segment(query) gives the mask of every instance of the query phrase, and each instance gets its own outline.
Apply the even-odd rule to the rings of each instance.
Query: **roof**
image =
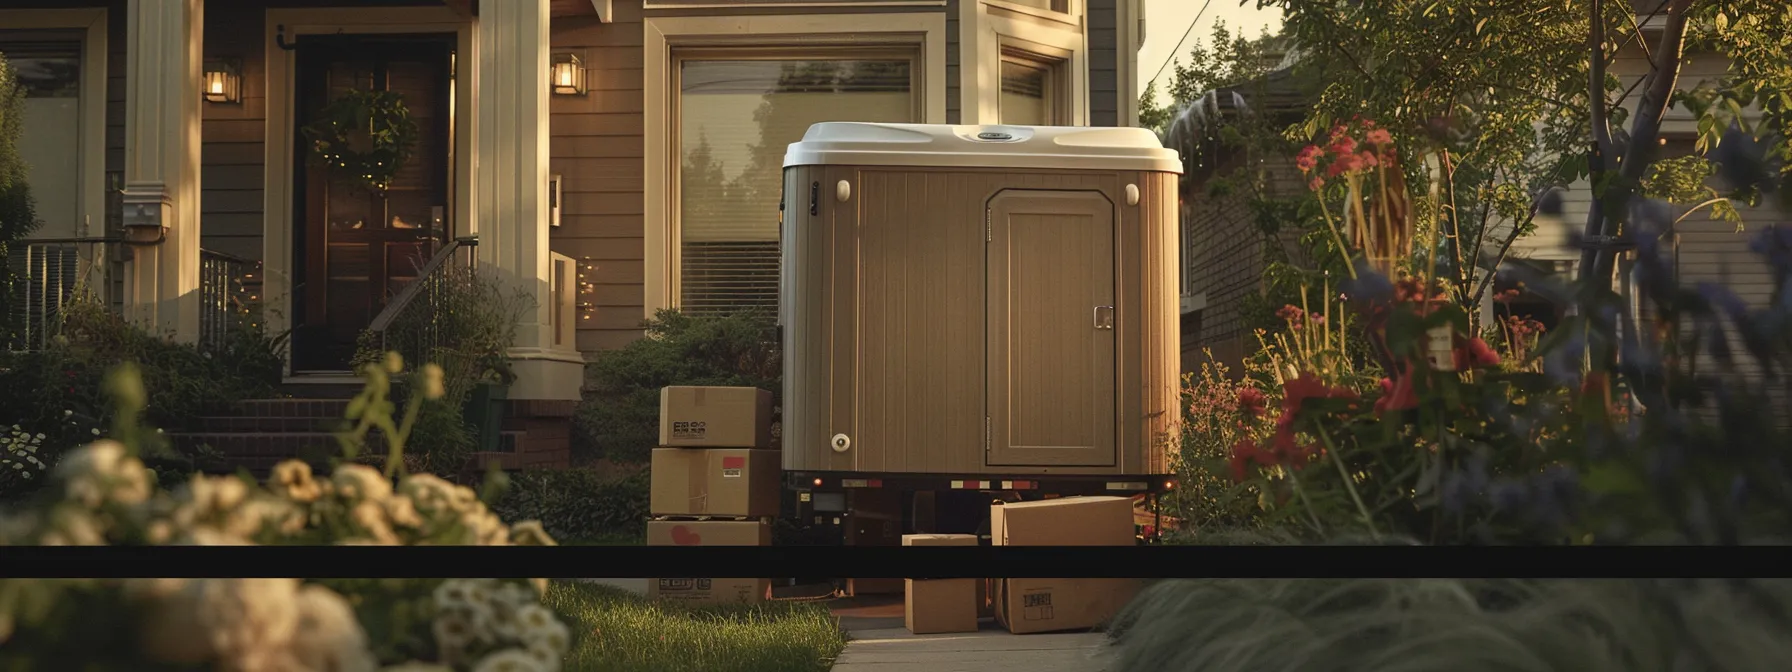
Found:
[[[1181,161],[1175,151],[1164,148],[1154,132],[1146,129],[1115,127],[1056,127],[895,124],[848,122],[831,122],[812,125],[801,141],[790,145],[783,166],[830,165],[1151,171],[1181,173]]]

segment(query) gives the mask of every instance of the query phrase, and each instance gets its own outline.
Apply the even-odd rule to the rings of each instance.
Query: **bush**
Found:
[[[1148,589],[1116,619],[1117,671],[1181,670],[1228,672],[1299,669],[1319,672],[1369,670],[1447,670],[1469,672],[1524,669],[1599,672],[1682,669],[1763,670],[1778,668],[1792,652],[1792,640],[1784,637],[1792,604],[1792,580],[1668,581],[1596,580],[1417,580],[1212,579],[1162,582]]]
[[[215,413],[240,400],[275,396],[283,368],[284,339],[245,326],[231,331],[223,346],[209,352],[194,345],[174,343],[130,324],[104,304],[83,297],[65,308],[60,317],[59,334],[44,350],[0,354],[0,405],[8,424],[17,424],[22,432],[47,435],[41,458],[53,465],[60,450],[93,440],[95,433],[109,430],[115,419],[101,388],[106,374],[123,363],[133,363],[150,398],[142,418],[155,428],[176,431],[188,428],[196,418]],[[175,454],[160,442],[147,439],[143,457],[154,470],[192,471],[210,458],[205,454]]]
[[[649,511],[649,475],[645,469],[626,467],[618,470],[588,468],[524,471],[512,475],[507,495],[495,503],[493,509],[505,518],[539,520],[546,531],[557,539],[573,541],[608,541],[631,540],[638,542],[643,538]]]
[[[781,411],[781,353],[774,321],[761,314],[748,312],[721,317],[698,317],[666,309],[645,325],[645,336],[621,349],[603,353],[587,367],[587,390],[575,420],[573,452],[581,460],[606,459],[619,462],[645,462],[658,441],[660,388],[672,385],[757,387],[773,393],[775,422]]]
[[[17,144],[21,134],[25,91],[6,61],[4,54],[0,54],[0,344],[14,342],[20,325],[15,323],[19,313],[12,303],[20,298],[13,292],[14,280],[13,266],[8,260],[11,245],[29,235],[40,226],[27,180],[27,166],[17,151]]]
[[[165,670],[218,669],[296,669],[365,671],[422,660],[441,670],[492,669],[557,669],[573,640],[568,628],[540,603],[547,590],[546,580],[334,580],[306,582],[297,579],[209,580],[154,579],[49,581],[16,579],[0,581],[0,637],[7,651],[7,669]],[[400,460],[390,460],[385,474],[363,465],[340,462],[326,478],[317,478],[303,461],[278,464],[264,486],[242,477],[195,476],[178,490],[161,489],[137,455],[142,433],[134,423],[144,404],[144,387],[128,364],[107,385],[122,419],[116,440],[102,440],[72,451],[54,470],[55,485],[40,502],[0,514],[0,545],[39,544],[325,545],[332,544],[435,545],[551,545],[555,542],[534,522],[505,525],[473,490],[427,475],[394,476]],[[351,410],[349,419],[384,430],[392,456],[402,456],[404,435],[412,421],[393,422],[384,369],[366,366],[370,389]],[[421,396],[439,394],[440,370],[424,367]]]

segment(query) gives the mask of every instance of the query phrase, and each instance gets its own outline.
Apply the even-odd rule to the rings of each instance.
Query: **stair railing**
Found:
[[[370,324],[369,329],[381,352],[398,351],[410,360],[415,360],[435,351],[440,344],[439,317],[447,306],[443,305],[451,277],[450,272],[455,266],[471,267],[474,263],[473,251],[478,243],[477,235],[455,238],[435,253],[419,270],[417,278],[392,298]],[[415,325],[416,329],[406,329],[394,334],[398,325]]]

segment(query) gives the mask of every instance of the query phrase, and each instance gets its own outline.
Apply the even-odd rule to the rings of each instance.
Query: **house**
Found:
[[[508,394],[517,451],[548,461],[565,460],[568,418],[578,399],[586,356],[637,339],[643,319],[662,307],[711,312],[776,305],[781,154],[812,123],[830,120],[981,124],[1136,126],[1136,55],[1145,33],[1140,0],[0,0],[0,48],[29,80],[26,156],[44,227],[23,255],[35,275],[79,273],[84,286],[102,288],[131,320],[188,343],[216,337],[234,296],[251,297],[274,333],[292,329],[288,387],[345,382],[356,336],[405,303],[403,290],[430,269],[418,261],[470,256],[536,299],[511,353],[519,377]],[[408,161],[388,166],[364,146],[336,156],[341,170],[318,166],[313,129],[328,128],[328,109],[395,114],[389,103],[325,107],[358,91],[397,91],[417,130]],[[39,304],[60,299],[58,288],[34,298]],[[346,168],[370,165],[361,181]]]
[[[1184,274],[1183,278],[1184,370],[1198,370],[1207,350],[1234,369],[1258,344],[1240,312],[1251,296],[1260,294],[1268,252],[1299,253],[1290,237],[1266,238],[1259,230],[1238,194],[1210,195],[1208,188],[1216,174],[1252,159],[1273,192],[1284,198],[1308,193],[1290,157],[1248,157],[1213,143],[1217,128],[1243,115],[1262,115],[1282,125],[1303,119],[1310,100],[1285,67],[1259,80],[1213,91],[1182,109],[1167,134],[1166,145],[1181,151],[1188,169],[1183,188]],[[1670,251],[1680,282],[1689,287],[1706,281],[1726,285],[1752,306],[1761,307],[1773,297],[1773,277],[1764,260],[1748,250],[1752,234],[1771,224],[1792,222],[1792,216],[1769,203],[1740,209],[1742,224],[1714,220],[1704,211],[1689,214],[1672,227]],[[1574,238],[1585,226],[1592,192],[1586,179],[1544,195],[1532,234],[1517,238],[1506,255],[1505,266],[1522,265],[1564,278],[1573,277],[1582,253]],[[1665,112],[1662,159],[1693,154],[1698,122],[1684,106],[1675,106]],[[1688,47],[1677,86],[1683,91],[1723,77],[1729,64],[1723,56]],[[1612,61],[1610,72],[1629,87],[1651,72],[1645,48],[1630,40]],[[1524,292],[1514,304],[1498,309],[1530,314],[1551,326],[1565,309]],[[1651,0],[1637,0],[1642,29],[1652,47],[1663,25],[1661,18],[1646,19],[1656,4]],[[1625,255],[1619,258],[1617,280],[1620,292],[1630,292],[1630,267]],[[1762,372],[1750,361],[1737,361],[1736,375],[1758,378]],[[1512,223],[1503,221],[1493,225],[1487,240],[1503,240]],[[1481,307],[1485,319],[1497,310],[1491,301]],[[1490,243],[1483,258],[1496,258],[1498,249]],[[1741,341],[1732,333],[1732,350],[1743,352]],[[1627,99],[1624,106],[1634,108],[1640,92]],[[1494,290],[1510,289],[1497,283]]]

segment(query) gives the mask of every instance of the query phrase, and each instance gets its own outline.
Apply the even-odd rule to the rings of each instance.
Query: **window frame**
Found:
[[[670,299],[673,306],[682,307],[684,270],[683,200],[684,99],[682,95],[684,66],[692,62],[748,61],[906,61],[909,65],[910,120],[917,124],[926,118],[927,101],[922,70],[924,55],[920,45],[867,44],[805,47],[751,45],[674,47],[670,53],[668,92],[671,98],[667,106],[670,184],[671,207],[665,214],[668,231],[667,242],[674,259],[670,272],[672,282]]]
[[[79,116],[77,174],[79,182],[75,226],[77,237],[103,237],[107,230],[106,155],[107,151],[108,63],[107,8],[82,9],[0,10],[0,23],[10,32],[80,33]]]
[[[1062,104],[1067,111],[1058,126],[1087,126],[1089,122],[1089,93],[1087,28],[1082,0],[1072,0],[1070,7],[1076,14],[1061,14],[989,0],[965,0],[960,6],[962,65],[959,86],[963,96],[960,113],[960,122],[969,125],[991,125],[999,120],[1000,72],[1005,50],[1014,48],[1043,57],[1064,60]]]
[[[1001,71],[1002,67],[1012,64],[1043,72],[1045,84],[1042,94],[1047,112],[1047,126],[1066,126],[1074,116],[1070,100],[1070,54],[1058,49],[1025,43],[1018,40],[1003,40],[1000,49],[997,70],[996,123],[1005,123],[1001,107],[1003,79]],[[1058,52],[1055,55],[1043,52]]]
[[[643,319],[650,319],[658,310],[679,307],[681,266],[679,250],[677,170],[682,158],[674,154],[677,127],[672,116],[676,95],[674,54],[702,48],[733,49],[762,49],[786,59],[804,59],[808,53],[848,47],[916,50],[920,58],[915,68],[923,123],[946,124],[946,16],[944,12],[912,10],[845,14],[706,16],[644,16],[644,151],[642,280],[643,284]]]

